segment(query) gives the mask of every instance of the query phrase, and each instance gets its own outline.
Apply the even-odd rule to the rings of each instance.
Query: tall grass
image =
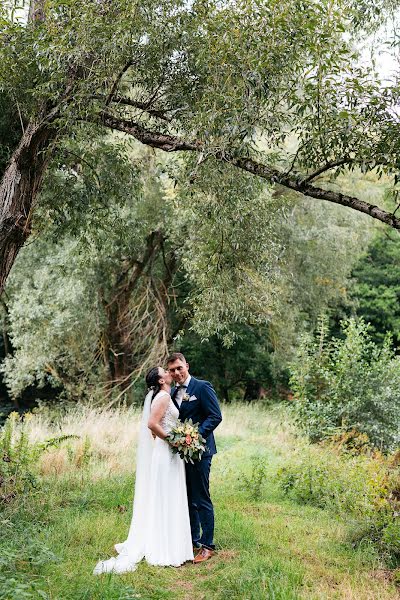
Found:
[[[102,477],[107,473],[119,472],[124,473],[132,470],[134,464],[139,422],[140,411],[136,408],[127,408],[105,409],[77,405],[66,413],[55,417],[50,410],[45,410],[34,413],[29,421],[27,430],[31,441],[42,441],[60,433],[80,436],[78,440],[72,441],[67,445],[45,454],[41,457],[39,469],[42,474],[60,474],[67,471],[71,472],[82,463],[82,455],[90,452],[92,473],[93,478]]]
[[[78,456],[83,452],[84,445],[89,441],[91,458],[92,477],[103,477],[105,473],[115,472],[122,473],[133,472],[141,409],[136,407],[105,408],[77,405],[65,413],[55,414],[47,408],[33,412],[25,425],[21,422],[15,425],[16,435],[24,427],[31,442],[40,442],[59,435],[76,435],[79,439],[70,441],[67,445],[44,454],[40,459],[39,468],[41,474],[60,474],[67,471],[72,472],[76,466],[76,460],[70,460],[71,455]],[[293,429],[286,416],[277,419],[277,413],[267,413],[261,404],[254,403],[244,406],[240,404],[227,405],[223,406],[224,418],[217,431],[218,438],[224,447],[226,440],[232,441],[246,438],[249,442],[257,438],[262,431],[265,440],[281,438],[282,442],[289,440]]]

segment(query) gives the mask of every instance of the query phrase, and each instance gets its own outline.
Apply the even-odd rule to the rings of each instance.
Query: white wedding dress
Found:
[[[115,545],[118,556],[97,563],[92,574],[100,574],[109,572],[120,573],[134,571],[143,557],[150,565],[169,566],[179,566],[185,562],[193,559],[193,553],[187,495],[184,462],[177,454],[173,454],[168,443],[158,437],[154,440],[147,426],[150,414],[152,391],[146,397],[142,418],[138,444],[135,487],[132,519],[127,541]],[[170,397],[169,403],[161,422],[162,428],[168,433],[177,422],[179,412]],[[153,400],[153,406],[166,392],[160,390]]]

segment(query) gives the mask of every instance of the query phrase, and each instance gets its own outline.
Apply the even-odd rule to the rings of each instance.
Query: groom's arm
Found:
[[[205,438],[217,427],[222,420],[222,416],[215,390],[209,382],[204,382],[201,392],[202,407],[207,416],[206,417],[199,427],[200,434]]]

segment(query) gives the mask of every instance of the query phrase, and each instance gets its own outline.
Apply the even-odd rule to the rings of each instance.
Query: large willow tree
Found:
[[[368,217],[357,219],[356,213],[331,205],[307,206],[306,200],[287,195],[272,196],[266,189],[259,191],[252,176],[239,177],[234,167],[221,166],[220,173],[203,171],[186,187],[178,180],[186,178],[186,167],[173,155],[160,155],[137,144],[130,152],[113,135],[104,139],[75,139],[64,143],[62,155],[49,166],[34,220],[32,241],[19,253],[1,302],[7,313],[8,354],[0,369],[14,398],[24,394],[33,385],[50,382],[72,398],[115,399],[131,390],[138,394],[137,379],[145,369],[164,360],[173,347],[182,349],[203,376],[208,373],[226,399],[233,386],[252,384],[247,394],[255,393],[272,373],[267,367],[274,362],[274,374],[281,373],[293,353],[300,330],[311,328],[321,310],[346,299],[347,275],[369,237]],[[382,191],[370,181],[371,197],[381,197]]]
[[[28,11],[15,10],[15,1],[4,2],[0,10],[0,116],[2,176],[0,186],[0,290],[20,249],[30,235],[32,220],[46,168],[65,138],[73,138],[79,130],[98,132],[99,128],[121,131],[146,145],[168,152],[181,152],[187,165],[187,181],[220,176],[219,164],[318,199],[350,207],[400,230],[400,217],[361,199],[341,192],[337,185],[329,187],[318,181],[322,175],[355,168],[397,171],[399,164],[395,89],[383,89],[372,73],[357,66],[357,56],[345,31],[351,32],[363,13],[368,14],[368,3],[356,11],[348,0],[226,0],[166,0],[32,0]]]

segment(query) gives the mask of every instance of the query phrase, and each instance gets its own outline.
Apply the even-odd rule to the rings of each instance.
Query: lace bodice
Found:
[[[174,426],[175,426],[179,416],[179,411],[170,397],[166,411],[161,421],[161,425],[165,432],[169,433]],[[159,392],[160,397],[162,392]]]

